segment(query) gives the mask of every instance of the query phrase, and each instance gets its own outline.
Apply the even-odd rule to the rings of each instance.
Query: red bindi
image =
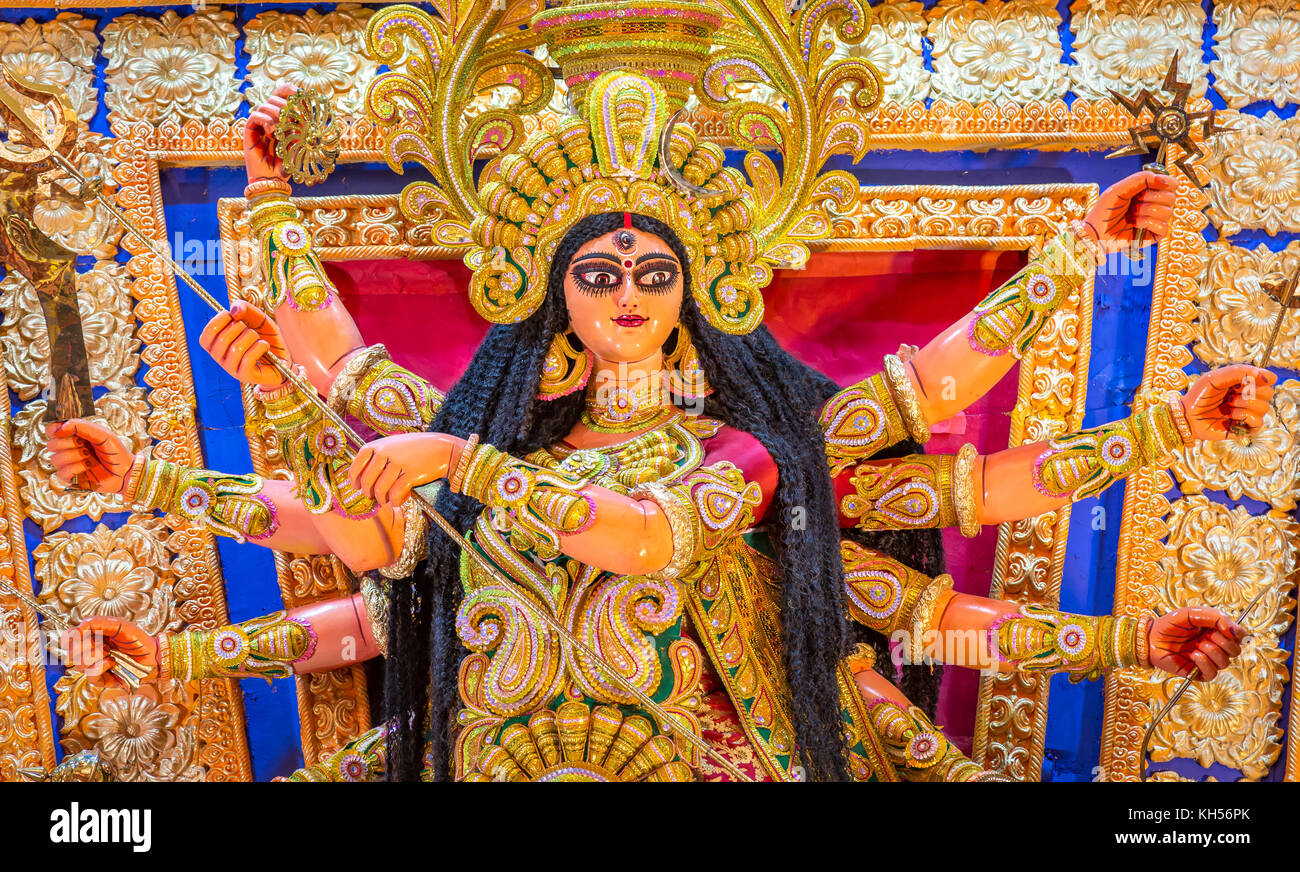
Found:
[[[631,259],[626,259],[622,262],[625,268],[631,268],[634,264]]]

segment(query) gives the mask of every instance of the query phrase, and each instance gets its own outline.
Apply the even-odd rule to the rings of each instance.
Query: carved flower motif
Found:
[[[97,555],[89,556],[78,563],[76,580],[67,586],[67,594],[72,598],[74,611],[86,618],[99,615],[129,619],[141,613],[149,604],[149,593],[156,581],[152,570],[134,565],[132,560],[123,553],[113,553],[104,559]]]
[[[173,705],[157,702],[143,694],[101,699],[101,711],[91,715],[86,720],[85,735],[103,753],[115,770],[136,770],[149,767],[175,743],[173,732],[179,724],[179,710]]]
[[[936,97],[973,102],[990,100],[1035,101],[1064,96],[1066,78],[1060,59],[1059,16],[1051,0],[992,0],[982,3],[971,0],[943,0],[925,14],[930,20],[929,37],[934,41],[932,86]]]
[[[1198,318],[1194,325],[1196,355],[1205,362],[1214,365],[1259,359],[1272,333],[1278,314],[1278,303],[1262,289],[1260,281],[1271,273],[1292,274],[1300,265],[1300,243],[1292,242],[1283,251],[1274,252],[1262,243],[1252,251],[1220,242],[1211,244],[1208,271],[1197,299]],[[1300,369],[1300,310],[1291,309],[1284,318],[1270,360],[1273,365],[1289,369]]]
[[[1300,101],[1300,12],[1290,0],[1223,0],[1212,5],[1216,26],[1216,60],[1210,65],[1216,79],[1215,87],[1231,107],[1239,108],[1255,101],[1272,100],[1279,109],[1287,103]]]
[[[1212,138],[1203,164],[1209,172],[1210,181],[1211,217],[1219,227],[1222,236],[1229,236],[1245,229],[1262,229],[1271,234],[1300,231],[1300,118],[1280,119],[1271,111],[1264,118],[1228,112],[1222,122],[1236,129]]]
[[[182,18],[170,9],[159,18],[128,14],[116,17],[103,30],[107,90],[105,100],[116,116],[157,122],[167,119],[204,119],[233,115],[239,100],[239,82],[235,75],[234,50],[238,33],[233,24],[234,12],[207,9]]]
[[[177,103],[184,104],[190,102],[196,93],[204,90],[210,77],[215,75],[217,68],[216,60],[209,55],[197,53],[187,46],[173,45],[147,45],[142,48],[142,56],[129,59],[126,64],[127,72],[135,77],[142,89],[151,92],[163,103]]]
[[[358,117],[364,115],[364,86],[375,74],[377,66],[364,51],[364,35],[367,23],[374,10],[352,4],[341,4],[324,16],[312,9],[301,15],[275,11],[260,13],[245,28],[245,49],[249,57],[246,99],[250,105],[259,105],[270,97],[276,86],[283,81],[297,82],[333,97],[336,111],[342,116]]]
[[[1101,3],[1078,0],[1071,5],[1070,27],[1075,34],[1073,57],[1076,64],[1071,68],[1072,88],[1079,96],[1091,99],[1109,99],[1111,89],[1133,97],[1144,87],[1154,88],[1161,83],[1174,52],[1181,52],[1179,71],[1181,80],[1193,82],[1192,94],[1200,97],[1206,90],[1208,66],[1200,60],[1205,14],[1199,3],[1192,0],[1125,0]]]
[[[1296,566],[1296,543],[1300,533],[1300,526],[1287,517],[1253,516],[1243,507],[1230,509],[1201,495],[1175,501],[1169,520],[1169,535],[1161,562],[1169,580],[1158,596],[1159,605],[1166,611],[1185,606],[1210,606],[1236,615],[1262,591],[1269,591],[1253,608],[1245,623],[1255,631],[1275,637],[1286,631],[1294,608],[1292,575]]]
[[[58,15],[54,20],[40,23],[30,19],[20,24],[0,23],[0,63],[21,76],[39,83],[56,85],[64,89],[79,117],[88,123],[94,116],[98,106],[98,96],[94,84],[95,57],[100,46],[94,32],[96,20],[65,12]]]

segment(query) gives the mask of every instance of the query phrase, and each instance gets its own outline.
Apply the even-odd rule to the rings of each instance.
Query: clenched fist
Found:
[[[284,384],[284,378],[267,357],[268,352],[282,360],[288,360],[288,351],[277,325],[258,308],[241,301],[233,304],[228,312],[222,312],[213,317],[201,334],[199,343],[227,373],[243,383],[256,385],[265,390],[272,390]]]

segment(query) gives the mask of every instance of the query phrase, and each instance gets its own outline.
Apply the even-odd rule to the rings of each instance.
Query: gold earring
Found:
[[[677,339],[671,351],[666,354],[664,359],[672,392],[686,398],[698,398],[710,395],[713,389],[708,383],[698,355],[688,330],[684,325],[678,325],[677,330]]]
[[[594,355],[588,350],[579,351],[575,349],[567,333],[556,333],[544,361],[537,395],[539,399],[550,401],[569,394],[586,386],[594,365]]]

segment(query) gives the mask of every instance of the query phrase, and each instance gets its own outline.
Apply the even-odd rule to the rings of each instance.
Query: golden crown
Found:
[[[858,194],[857,180],[844,171],[819,172],[831,155],[845,152],[860,160],[868,141],[863,111],[879,101],[880,81],[872,66],[855,58],[825,64],[833,45],[823,27],[834,27],[845,42],[859,42],[870,24],[870,8],[860,0],[822,0],[809,3],[793,18],[767,0],[717,0],[716,4],[577,0],[539,13],[540,0],[444,2],[434,16],[410,6],[389,7],[372,17],[367,36],[370,53],[391,69],[376,78],[367,95],[368,113],[385,131],[385,158],[397,173],[412,159],[429,169],[437,183],[413,182],[402,191],[402,209],[441,245],[466,250],[465,261],[474,271],[469,295],[477,311],[493,323],[517,322],[533,314],[545,297],[552,256],[566,232],[583,217],[604,212],[630,212],[657,218],[672,227],[688,251],[695,299],[712,325],[731,333],[748,333],[763,320],[762,292],[777,265],[800,266],[808,259],[807,242],[830,234],[829,204],[846,208]],[[726,118],[732,143],[746,151],[743,172],[725,165],[725,152],[680,121],[690,95]],[[564,76],[574,116],[526,136],[523,118],[547,107],[555,93],[551,71],[529,52],[544,43]],[[512,108],[466,113],[476,94],[508,84],[521,96]],[[781,96],[782,106],[734,97],[737,83],[763,84]],[[474,161],[491,157],[474,183]],[[779,152],[782,171],[767,152]]]

